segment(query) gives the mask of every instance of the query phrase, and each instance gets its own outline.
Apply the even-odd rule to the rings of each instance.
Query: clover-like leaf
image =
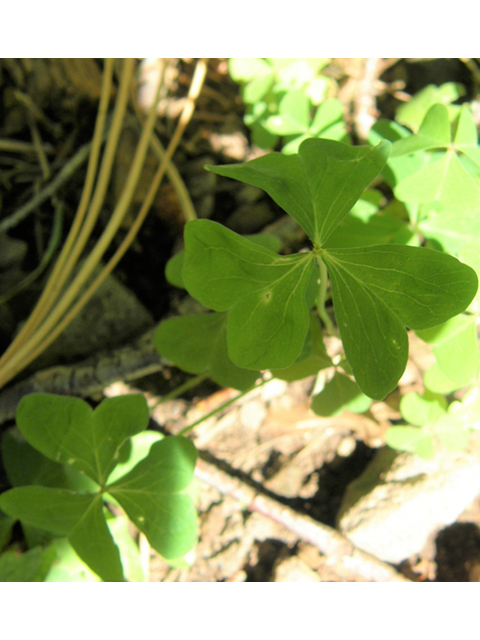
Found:
[[[451,256],[424,248],[387,245],[383,246],[341,249],[330,249],[322,254],[330,274],[335,314],[346,356],[361,389],[372,398],[381,399],[395,387],[405,368],[408,356],[408,343],[405,328],[423,329],[440,324],[465,309],[473,298],[477,290],[478,282],[474,271]]]
[[[428,111],[420,127],[418,134],[410,136],[394,143],[392,149],[391,158],[412,153],[421,150],[440,148],[445,148],[449,146],[451,142],[451,134],[448,109],[442,104],[435,104]]]
[[[192,480],[197,455],[195,447],[190,440],[179,436],[171,436],[153,444],[147,457],[140,461],[134,469],[108,486],[108,492],[123,508],[130,519],[146,536],[151,546],[166,558],[177,558],[190,551],[195,542],[197,529],[195,508],[191,497],[187,491]]]
[[[365,189],[385,165],[391,146],[388,141],[381,141],[376,147],[360,146],[355,147],[331,140],[321,139],[307,139],[300,146],[298,154],[286,156],[278,153],[272,153],[242,164],[217,167],[205,166],[208,170],[258,187],[264,190],[288,213],[299,223],[316,246],[324,244],[333,230],[353,206]]]
[[[70,465],[96,481],[99,485],[103,485],[115,464],[119,449],[128,438],[145,429],[148,425],[149,413],[145,398],[139,394],[105,399],[94,411],[85,401],[76,398],[49,394],[39,394],[35,393],[23,397],[17,408],[17,424],[27,441],[39,451],[52,460]]]
[[[154,335],[154,344],[159,353],[165,358],[186,372],[196,374],[207,371],[211,379],[218,384],[225,387],[231,387],[241,390],[246,390],[254,384],[260,372],[239,367],[232,362],[228,355],[226,325],[228,313],[211,313],[201,315],[172,317],[160,323]]]
[[[443,324],[424,331],[418,331],[417,335],[423,340],[431,345],[438,366],[441,371],[450,381],[455,389],[459,389],[469,384],[476,375],[479,369],[480,363],[476,326],[476,318],[472,315],[461,315],[452,318]]]
[[[476,125],[469,107],[465,104],[463,105],[459,115],[457,126],[454,138],[454,147],[469,157],[476,165],[480,166],[480,149],[478,145],[478,133]]]
[[[435,423],[446,411],[446,398],[442,395],[433,393],[427,390],[421,396],[415,392],[411,392],[402,397],[400,404],[400,411],[404,420],[417,427],[422,427],[426,425]]]
[[[401,450],[416,454],[420,457],[427,460],[433,459],[435,452],[435,445],[433,435],[429,432],[421,428],[410,426],[396,426],[388,429],[385,434],[385,438],[386,444],[392,448]]]
[[[305,298],[314,265],[313,253],[281,256],[242,237],[219,224],[208,220],[198,220],[189,223],[185,229],[185,242],[186,252],[183,271],[183,280],[189,293],[204,305],[216,311],[228,311],[227,330],[228,353],[231,360],[240,367],[250,369],[280,369],[291,365],[301,352],[309,325],[309,310]]]

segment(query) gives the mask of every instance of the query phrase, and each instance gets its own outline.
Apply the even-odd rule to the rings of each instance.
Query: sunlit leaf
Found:
[[[153,444],[147,457],[140,461],[132,471],[108,486],[108,491],[123,508],[131,521],[145,534],[151,546],[166,558],[176,558],[182,556],[192,548],[196,540],[197,529],[195,508],[191,497],[187,491],[192,480],[196,459],[196,449],[190,440],[177,436],[165,438],[161,441]]]
[[[37,393],[24,396],[17,407],[17,425],[29,443],[46,456],[54,461],[70,465],[102,485],[115,465],[119,449],[128,438],[146,428],[148,424],[149,414],[145,399],[141,394],[107,398],[93,411],[89,405],[82,400],[71,397]]]

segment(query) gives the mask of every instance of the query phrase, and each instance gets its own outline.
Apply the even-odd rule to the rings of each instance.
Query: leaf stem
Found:
[[[177,434],[179,436],[183,436],[201,423],[206,420],[227,408],[239,399],[249,393],[253,390],[258,388],[264,385],[270,379],[263,379],[260,383],[251,387],[235,396],[207,414],[196,421],[190,425],[186,427]]]
[[[325,307],[328,277],[326,265],[319,255],[317,256],[320,272],[320,290],[317,302],[317,311],[320,318],[324,324],[327,330],[330,335],[338,336],[338,332],[328,314]]]
[[[204,372],[192,378],[173,390],[173,391],[169,393],[164,396],[149,409],[151,410],[163,403],[176,398],[180,396],[187,391],[197,386],[202,382],[209,377],[208,372]]]

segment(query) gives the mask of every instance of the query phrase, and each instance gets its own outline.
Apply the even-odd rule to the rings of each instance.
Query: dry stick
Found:
[[[0,233],[5,231],[17,225],[33,211],[40,206],[49,198],[56,193],[65,182],[69,179],[87,159],[90,152],[91,144],[89,143],[79,149],[50,183],[18,210],[0,222]]]
[[[26,379],[0,391],[0,425],[9,420],[14,419],[17,406],[23,396],[32,393],[50,393],[70,396],[87,397],[102,393],[103,389],[116,382],[134,380],[144,376],[159,372],[170,364],[159,355],[153,344],[153,336],[155,329],[150,329],[137,340],[130,344],[113,350],[97,353],[84,360],[71,365],[54,366],[37,372]]]
[[[199,480],[218,490],[222,495],[229,496],[240,502],[249,511],[256,512],[280,524],[303,540],[315,546],[325,556],[330,566],[342,565],[351,580],[358,579],[377,582],[411,582],[399,573],[394,568],[371,555],[359,549],[338,531],[313,519],[306,515],[300,514],[267,494],[261,487],[255,489],[242,480],[219,468],[219,462],[213,463],[201,458],[206,453],[200,452],[200,458],[197,462],[194,476]]]
[[[364,63],[363,76],[358,83],[354,98],[354,114],[355,128],[359,138],[363,143],[367,140],[370,129],[376,123],[376,90],[374,85],[378,78],[381,71],[381,59],[377,58],[366,58]]]

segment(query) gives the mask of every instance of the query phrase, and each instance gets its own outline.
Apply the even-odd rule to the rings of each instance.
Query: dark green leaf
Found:
[[[343,249],[324,251],[323,256],[330,273],[335,314],[346,354],[360,388],[372,398],[381,399],[395,387],[405,368],[408,355],[408,344],[405,328],[422,329],[440,324],[465,309],[476,294],[478,281],[474,271],[451,256],[423,248],[386,245],[353,249]]]
[[[80,558],[105,582],[120,582],[124,581],[123,571],[119,551],[113,540],[103,514],[103,504],[101,498],[98,494],[68,536],[70,543]]]
[[[227,319],[227,313],[211,313],[202,315],[173,317],[161,322],[154,334],[154,344],[159,353],[165,358],[188,373],[197,374],[208,370],[210,378],[222,386],[231,387],[241,390],[246,390],[254,384],[260,372],[238,367],[228,357],[226,325]]]
[[[293,363],[301,351],[309,325],[309,310],[304,299],[314,265],[314,257],[312,253],[289,256],[280,256],[259,246],[216,223],[206,220],[197,220],[187,224],[185,231],[186,254],[183,275],[184,282],[190,294],[206,306],[217,311],[229,311],[227,326],[228,355],[237,366],[250,369],[283,368]]]
[[[43,582],[56,558],[56,553],[54,548],[50,548],[44,549],[39,546],[22,554],[12,551],[8,551],[0,555],[0,582]]]
[[[364,190],[382,169],[387,159],[390,149],[390,143],[383,141],[373,148],[366,146],[355,147],[330,140],[312,138],[306,140],[300,145],[299,154],[288,156],[280,154],[269,154],[242,164],[217,167],[206,166],[210,171],[262,188],[288,213],[298,222],[316,245],[322,245],[333,230],[353,206]]]
[[[86,495],[79,495],[64,489],[49,488],[31,485],[12,489],[0,494],[0,508],[13,518],[20,521],[54,533],[60,536],[66,536],[71,532],[88,510],[96,498],[96,494]]]

